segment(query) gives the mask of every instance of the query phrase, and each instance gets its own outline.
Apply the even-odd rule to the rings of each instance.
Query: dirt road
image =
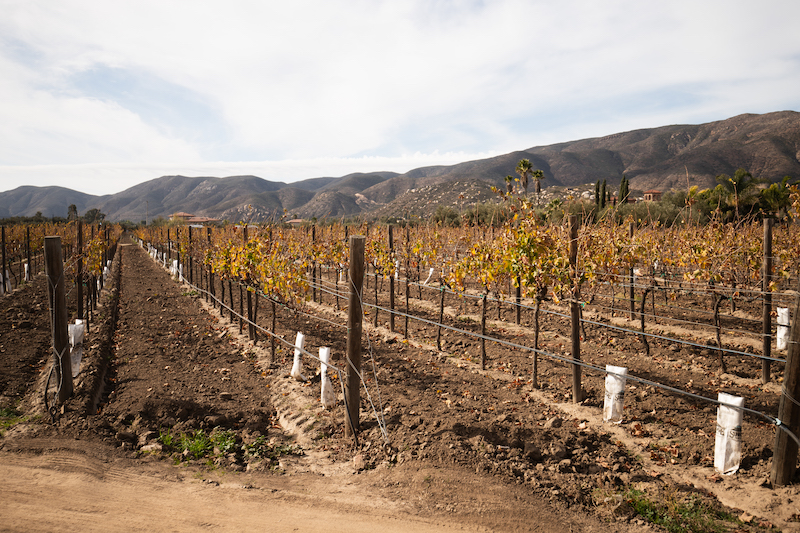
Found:
[[[57,531],[148,531],[193,532],[202,530],[217,531],[273,531],[363,532],[486,531],[490,528],[452,520],[447,517],[417,517],[398,509],[398,504],[375,495],[362,493],[360,485],[348,480],[343,483],[315,476],[285,478],[277,476],[257,477],[245,474],[226,474],[209,479],[196,473],[161,464],[142,465],[123,460],[107,462],[74,450],[62,450],[42,456],[0,453],[0,477],[3,481],[0,493],[0,531],[52,532]]]

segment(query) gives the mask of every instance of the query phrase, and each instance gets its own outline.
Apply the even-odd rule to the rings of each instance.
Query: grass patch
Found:
[[[4,434],[6,430],[15,425],[26,420],[26,419],[15,407],[2,407],[0,410],[0,435]]]
[[[299,445],[283,444],[270,444],[264,436],[258,437],[254,442],[249,444],[241,442],[240,438],[233,430],[227,430],[217,427],[208,433],[201,429],[192,432],[176,434],[167,429],[160,432],[158,440],[162,445],[165,453],[170,454],[177,464],[185,461],[205,459],[212,460],[219,457],[227,457],[239,462],[249,462],[253,460],[264,459],[275,461],[281,456],[290,455],[303,455],[302,449]]]
[[[252,444],[243,444],[242,449],[243,453],[246,458],[259,459],[269,459],[274,461],[282,456],[291,455],[303,455],[302,448],[298,445],[282,444],[270,445],[265,436],[260,436]]]
[[[683,492],[676,490],[665,490],[657,498],[653,497],[638,489],[628,488],[614,497],[605,499],[628,506],[630,514],[636,515],[650,523],[661,527],[671,533],[722,533],[738,529],[745,525],[739,518],[722,509],[699,494]],[[750,523],[748,531],[753,530]],[[765,530],[756,526],[756,530]]]

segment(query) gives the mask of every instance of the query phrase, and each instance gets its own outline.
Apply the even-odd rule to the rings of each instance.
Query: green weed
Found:
[[[0,410],[0,435],[4,434],[5,431],[18,423],[27,420],[24,416],[13,407],[2,407]]]
[[[269,459],[276,460],[280,457],[286,455],[303,455],[302,448],[298,445],[294,445],[284,444],[271,446],[264,436],[260,436],[252,444],[242,444],[242,450],[245,456],[257,459]]]
[[[714,508],[694,495],[678,497],[673,494],[668,495],[663,503],[651,500],[644,492],[634,489],[629,489],[622,494],[634,512],[649,522],[662,527],[672,533],[721,533],[730,530],[730,524],[740,524],[739,520],[729,513]]]
[[[218,450],[220,454],[225,455],[235,452],[236,444],[236,434],[231,430],[223,430],[218,427],[212,431],[211,440],[214,447]]]
[[[165,453],[172,454],[176,465],[187,460],[208,458],[208,465],[213,467],[215,457],[226,456],[232,454],[241,455],[248,459],[265,459],[276,460],[283,455],[302,455],[303,451],[300,446],[287,444],[271,445],[264,436],[258,437],[253,443],[238,445],[240,441],[234,431],[216,427],[209,433],[199,429],[189,433],[175,434],[168,429],[160,431],[158,441],[163,445]]]
[[[194,433],[182,434],[180,438],[180,447],[183,451],[183,455],[191,459],[200,459],[210,454],[213,450],[214,445],[210,437],[202,430],[197,429]]]
[[[165,447],[170,449],[175,447],[177,442],[175,438],[169,429],[162,429],[159,433],[158,441]]]

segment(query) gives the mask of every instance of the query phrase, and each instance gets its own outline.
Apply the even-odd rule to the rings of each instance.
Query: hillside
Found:
[[[21,186],[13,190],[0,193],[0,217],[33,216],[40,212],[44,217],[67,216],[68,206],[74,204],[80,213],[92,208],[98,202],[107,197],[100,197],[87,194],[63,187],[53,186],[45,187]]]
[[[756,177],[776,181],[788,175],[800,178],[800,113],[791,110],[760,115],[748,114],[700,125],[675,125],[618,133],[604,137],[579,140],[521,150],[490,158],[445,166],[421,167],[402,174],[387,172],[357,173],[337,178],[329,177],[315,178],[289,184],[264,180],[255,176],[207,177],[164,176],[135,186],[114,195],[98,197],[59,187],[23,187],[0,193],[0,216],[29,216],[39,212],[46,216],[66,216],[68,205],[75,204],[81,213],[97,207],[112,220],[141,220],[167,216],[177,211],[232,220],[254,220],[285,214],[310,218],[353,216],[399,216],[405,213],[428,215],[441,203],[457,207],[465,202],[457,182],[482,189],[482,193],[468,193],[473,201],[487,197],[490,186],[504,188],[504,176],[513,174],[516,163],[523,158],[530,159],[534,168],[544,171],[543,188],[554,185],[572,187],[605,179],[611,187],[616,187],[623,174],[630,178],[631,189],[646,190],[686,189],[690,185],[713,188],[717,174],[733,174],[737,168],[746,168]]]

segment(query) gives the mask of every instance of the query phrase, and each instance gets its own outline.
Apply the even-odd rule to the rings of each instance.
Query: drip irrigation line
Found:
[[[425,323],[477,338],[519,349],[523,351],[535,353],[566,364],[577,365],[599,374],[610,374],[605,369],[584,361],[529,347],[508,341],[479,334],[398,311],[393,311],[376,305],[366,304],[362,301],[362,307],[372,307],[398,316],[407,317]],[[731,405],[724,402],[643,378],[627,373],[624,378],[678,395],[718,405],[724,405],[761,418],[769,422],[784,431],[800,446],[800,439],[777,418],[753,409]],[[644,334],[654,338],[717,350],[718,348],[626,329],[591,321],[583,321],[588,323],[640,335]],[[369,401],[385,439],[387,438],[385,431],[385,422],[379,414],[372,401],[362,375],[352,366],[352,362],[347,362],[357,374],[367,394]],[[778,362],[785,362],[785,360],[765,357],[746,353],[723,349],[723,351],[740,355],[751,356]],[[278,339],[289,346],[298,348],[285,339],[254,324],[257,329]],[[322,363],[320,358],[301,348],[301,352]],[[341,380],[342,371],[334,365],[325,363],[338,372]],[[791,401],[796,402],[791,396],[786,395]],[[374,355],[370,349],[372,358],[374,367]],[[195,287],[206,294],[208,291]],[[569,317],[558,313],[552,313],[560,316]],[[439,290],[447,290],[443,287]]]
[[[584,323],[612,329],[634,335],[644,335],[656,339],[717,351],[722,351],[729,354],[753,357],[764,360],[785,363],[785,359],[769,357],[752,353],[744,352],[727,348],[707,345],[685,340],[659,335],[652,333],[639,331],[585,319],[580,319]],[[438,292],[444,290],[445,292],[455,296],[464,296],[479,299],[479,297],[457,292],[445,287],[441,286],[439,287],[428,287]],[[407,315],[397,310],[393,311],[367,302],[366,306],[379,309],[402,317],[419,318],[412,315]],[[540,308],[540,313],[551,314],[562,318],[571,319],[571,316],[555,311],[544,308]],[[502,301],[510,305],[518,305],[521,309],[534,310],[534,308],[521,303]],[[496,299],[487,297],[487,301],[500,301]],[[443,324],[433,323],[435,325],[447,326]],[[763,336],[765,334],[762,333],[753,335]],[[727,330],[729,331],[740,332],[739,330]],[[487,340],[495,340],[493,339],[487,337]],[[584,305],[587,302],[579,302]],[[704,325],[700,323],[695,323],[698,325]],[[474,335],[474,333],[468,333]]]
[[[725,405],[749,413],[766,420],[787,432],[792,439],[800,445],[800,441],[796,435],[783,425],[779,419],[765,413],[744,407],[733,406],[712,398],[708,398],[694,393],[635,376],[627,373],[627,378],[637,382],[659,388],[672,393],[719,405]],[[515,343],[478,334],[442,324],[441,326],[449,330],[498,343],[525,351],[536,353],[567,364],[578,365],[601,374],[608,374],[605,369],[583,361],[558,355],[547,351],[532,348]],[[413,318],[434,325],[441,325],[425,319],[411,316]]]
[[[785,363],[785,359],[774,358],[761,355],[724,348],[696,343],[689,341],[668,337],[647,332],[638,331],[584,319],[580,321],[584,323],[599,326],[635,335],[642,335],[656,339],[698,347],[716,351],[721,351],[729,354],[754,357],[764,360]],[[568,319],[572,318],[568,315],[552,312],[551,313]]]
[[[681,323],[683,324],[699,326],[709,328],[716,328],[713,324],[699,322],[650,313],[644,313],[644,316],[656,320],[662,320]],[[751,336],[775,336],[772,334],[756,333],[741,329],[737,329],[724,327],[720,327],[720,332],[747,333]],[[605,310],[625,313],[629,310],[621,308],[615,308],[594,303],[591,303],[593,307]],[[728,318],[740,320],[746,320],[760,324],[763,322],[760,320],[736,317],[731,315],[725,315],[719,314],[720,318]],[[640,317],[643,316],[641,312],[635,310],[635,314]]]

